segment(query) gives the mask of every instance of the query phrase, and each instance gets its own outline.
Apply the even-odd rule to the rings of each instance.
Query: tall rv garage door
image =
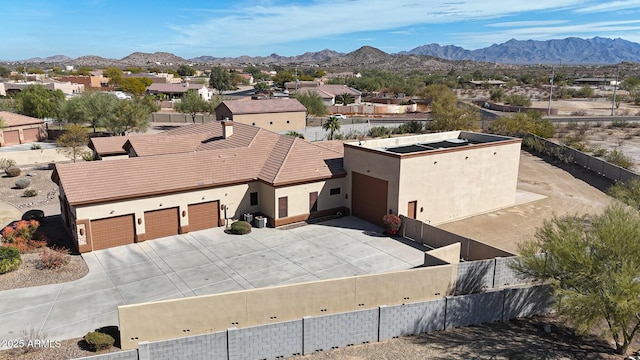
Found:
[[[382,225],[382,217],[387,213],[387,205],[388,183],[387,181],[354,172],[352,173],[352,214],[355,216],[367,221],[378,225]]]
[[[6,129],[3,133],[4,140],[5,144],[5,146],[14,145],[20,144],[19,130],[7,131]]]
[[[144,213],[145,229],[145,238],[146,240],[164,237],[179,234],[179,209],[175,207],[171,208],[146,212]]]
[[[26,143],[39,141],[39,129],[37,128],[33,128],[29,129],[24,129],[23,132],[24,142]]]
[[[219,223],[219,201],[214,201],[205,203],[189,205],[188,207],[189,231],[195,231],[217,227]]]
[[[96,220],[91,221],[91,238],[93,246],[93,250],[96,250],[134,243],[135,235],[134,214]]]

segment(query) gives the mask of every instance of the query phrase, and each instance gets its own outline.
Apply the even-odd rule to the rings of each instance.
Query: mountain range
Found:
[[[526,40],[522,41],[513,39],[501,44],[494,44],[488,47],[474,50],[469,50],[453,45],[426,44],[407,51],[390,54],[369,46],[364,46],[357,50],[346,54],[327,49],[316,52],[308,52],[295,56],[281,56],[277,54],[254,57],[246,56],[234,57],[224,57],[202,56],[190,59],[185,59],[167,52],[146,53],[136,52],[121,59],[112,59],[91,55],[73,59],[63,55],[57,55],[45,58],[33,58],[17,62],[22,63],[58,63],[67,65],[101,67],[114,66],[140,66],[147,67],[155,65],[162,66],[188,64],[211,65],[234,65],[257,64],[269,65],[312,64],[320,66],[351,67],[366,67],[385,69],[405,69],[428,67],[435,70],[451,68],[451,61],[456,61],[456,67],[472,66],[474,62],[480,62],[517,65],[532,64],[612,64],[623,62],[640,62],[640,44],[618,38],[614,39],[595,37],[590,39],[570,38],[542,41]]]

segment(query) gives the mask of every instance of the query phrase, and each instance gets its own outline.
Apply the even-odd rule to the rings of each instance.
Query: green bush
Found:
[[[9,167],[13,167],[17,166],[17,164],[14,160],[10,159],[2,158],[0,160],[0,168],[1,170],[5,170],[9,168]]]
[[[513,106],[526,107],[530,107],[532,103],[531,104],[531,100],[527,97],[523,95],[513,94],[506,96],[505,101],[505,103]]]
[[[626,169],[631,169],[634,164],[631,158],[620,151],[614,149],[605,155],[605,161],[617,165]]]
[[[237,221],[231,224],[231,233],[239,235],[247,234],[251,232],[251,226],[248,222],[244,221]]]
[[[390,129],[383,126],[376,126],[371,128],[369,132],[369,136],[374,137],[387,137],[391,134],[391,130]]]
[[[19,167],[15,166],[11,166],[5,169],[5,173],[10,177],[16,177],[20,175],[21,174],[21,170]]]
[[[12,247],[0,247],[0,274],[1,274],[16,270],[19,268],[22,263],[22,259],[20,254],[18,250]]]
[[[25,189],[23,193],[23,197],[33,197],[37,195],[38,194],[37,190],[33,189]]]
[[[417,121],[409,121],[411,122],[404,123],[400,125],[397,129],[398,134],[413,133],[418,133],[422,132],[423,128],[423,124],[421,122]]]
[[[39,144],[32,144],[31,146],[31,150],[37,150],[41,149],[41,145]]]
[[[99,332],[95,331],[87,333],[84,337],[84,340],[92,351],[99,351],[108,349],[112,347],[116,340],[112,336]]]
[[[634,178],[624,182],[618,182],[607,190],[608,195],[624,203],[637,209],[640,209],[640,179]]]

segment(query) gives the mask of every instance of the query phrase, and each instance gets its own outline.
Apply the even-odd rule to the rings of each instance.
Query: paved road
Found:
[[[20,336],[23,330],[38,329],[50,340],[80,337],[92,330],[104,326],[118,325],[117,309],[119,305],[178,298],[278,285],[408,269],[423,264],[425,251],[381,235],[379,227],[353,217],[346,217],[312,225],[307,225],[288,230],[266,228],[255,229],[248,235],[238,236],[225,234],[221,227],[82,254],[89,268],[89,274],[81,279],[67,283],[4,291],[0,293],[0,339],[13,339]]]

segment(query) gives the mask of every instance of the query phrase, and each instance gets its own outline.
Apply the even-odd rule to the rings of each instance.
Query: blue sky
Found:
[[[457,45],[471,50],[510,40],[544,40],[571,37],[590,38],[595,36],[624,39],[640,43],[640,0],[597,1],[585,0],[483,1],[477,0],[244,0],[237,1],[201,0],[174,1],[118,0],[0,0],[0,11],[5,31],[0,48],[0,60],[18,60],[62,54],[73,58],[85,55],[93,55],[119,59],[137,51],[144,52],[166,51],[185,58],[207,55],[219,57],[247,55],[264,56],[274,53],[285,56],[298,55],[308,51],[319,51],[326,48],[346,53],[365,45],[376,47],[388,53],[394,53],[426,44]]]

